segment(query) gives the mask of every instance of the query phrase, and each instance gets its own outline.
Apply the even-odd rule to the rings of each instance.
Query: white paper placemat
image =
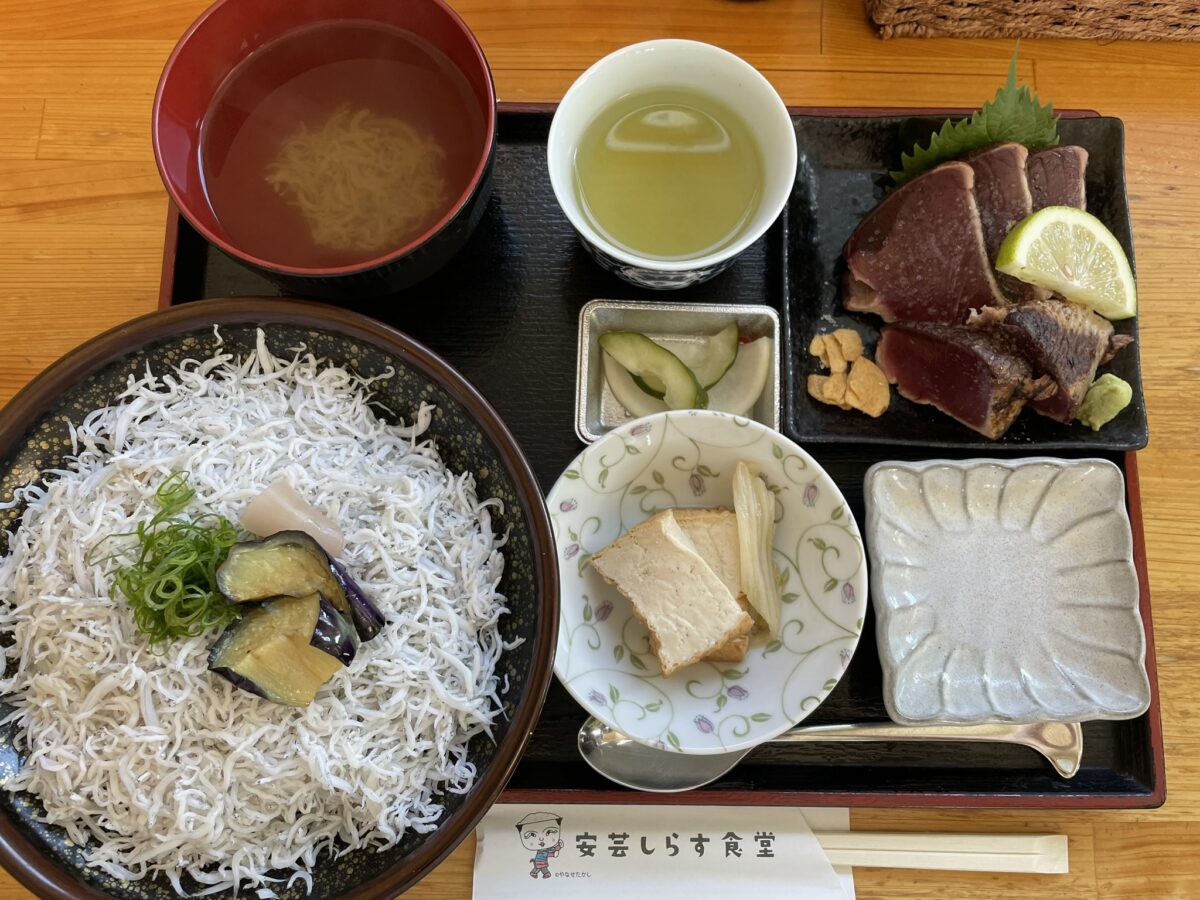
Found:
[[[499,803],[492,807],[478,827],[474,879],[474,900],[529,900],[532,896],[556,900],[611,900],[615,897],[677,897],[685,884],[687,900],[727,900],[750,888],[755,899],[854,900],[851,870],[836,872],[812,834],[813,827],[821,831],[848,830],[849,817],[846,809],[804,809],[765,807],[574,805],[548,806]]]

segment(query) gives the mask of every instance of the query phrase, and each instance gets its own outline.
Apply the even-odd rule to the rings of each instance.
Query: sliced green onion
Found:
[[[180,514],[196,496],[185,473],[174,473],[162,482],[154,494],[159,510],[152,518],[139,524],[135,532],[107,536],[94,550],[115,539],[136,537],[139,545],[138,555],[131,564],[121,565],[114,571],[111,591],[114,599],[122,595],[132,608],[137,626],[155,646],[172,639],[199,635],[211,627],[229,624],[238,617],[238,610],[219,593],[216,586],[216,570],[238,538],[235,526],[222,516],[211,513],[188,519]],[[97,561],[112,562],[124,557],[125,553],[119,550]]]

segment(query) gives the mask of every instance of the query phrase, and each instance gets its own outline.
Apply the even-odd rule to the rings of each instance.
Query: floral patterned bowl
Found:
[[[813,459],[794,443],[760,423],[717,412],[692,410],[661,413],[622,425],[582,452],[554,485],[548,499],[561,571],[561,610],[555,671],[562,684],[592,716],[646,744],[686,753],[705,754],[747,748],[776,736],[811,713],[835,687],[857,646],[865,615],[867,587],[863,545],[854,519],[838,487]],[[744,661],[737,663],[699,662],[664,679],[648,641],[648,633],[624,597],[589,566],[590,556],[662,508],[733,506],[732,475],[738,460],[757,463],[777,500],[774,558],[784,580],[783,622],[778,640],[756,632]]]

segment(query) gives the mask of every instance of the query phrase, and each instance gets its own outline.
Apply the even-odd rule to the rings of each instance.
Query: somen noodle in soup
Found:
[[[476,165],[485,122],[466,80],[442,53],[413,34],[373,23],[344,21],[300,29],[262,47],[232,71],[216,95],[201,128],[200,161],[206,195],[215,216],[234,244],[269,263],[309,269],[356,265],[401,248],[430,230],[466,190]]]
[[[382,253],[398,246],[445,204],[446,192],[442,170],[445,154],[438,143],[402,119],[376,115],[366,108],[356,109],[344,105],[314,130],[304,126],[284,140],[278,156],[267,169],[266,181],[301,214],[316,246],[337,251]]]

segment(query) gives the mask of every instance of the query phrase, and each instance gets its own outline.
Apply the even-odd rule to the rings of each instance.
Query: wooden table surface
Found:
[[[856,880],[861,898],[1067,898],[1200,896],[1200,644],[1195,621],[1200,611],[1196,558],[1200,548],[1200,458],[1196,446],[1200,383],[1200,45],[1025,40],[1021,48],[1020,76],[1059,108],[1091,108],[1126,121],[1127,167],[1139,272],[1142,355],[1152,443],[1139,457],[1168,768],[1168,803],[1155,811],[1088,813],[854,811],[855,829],[1063,832],[1070,836],[1071,873],[1063,876],[1014,876],[859,869]],[[206,5],[206,0],[0,0],[0,402],[60,355],[103,330],[156,307],[166,204],[149,145],[149,114],[156,79],[175,40]],[[873,36],[858,0],[652,0],[454,0],[489,55],[501,99],[554,101],[589,63],[623,44],[655,37],[689,37],[723,45],[763,70],[788,103],[801,105],[972,107],[989,97],[1003,77],[1013,42],[980,40],[880,41]],[[468,841],[408,896],[419,898],[469,897],[474,841]],[[30,895],[0,871],[0,899]]]

